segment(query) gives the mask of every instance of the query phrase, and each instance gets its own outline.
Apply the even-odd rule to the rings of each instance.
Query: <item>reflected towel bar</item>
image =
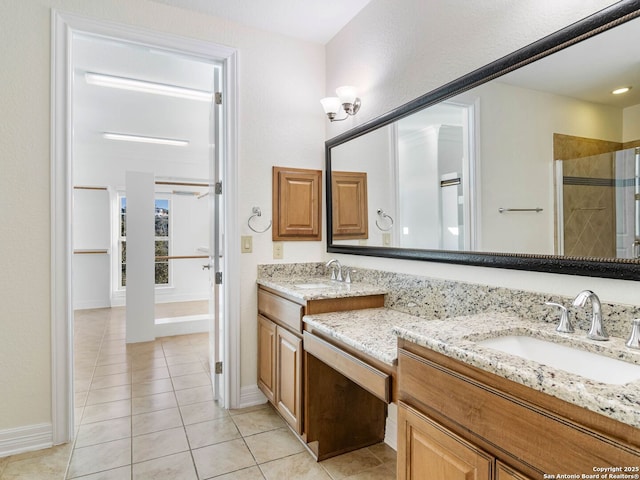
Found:
[[[499,213],[510,212],[535,212],[539,213],[539,212],[543,211],[543,208],[538,207],[534,208],[505,208],[501,207],[497,209]]]
[[[378,209],[377,212],[381,219],[385,219],[388,220],[389,225],[385,228],[381,226],[378,222],[377,218],[375,222],[377,227],[382,231],[390,231],[393,226],[394,222],[393,218],[381,209]]]
[[[157,256],[155,257],[155,261],[171,260],[182,259],[202,259],[209,258],[209,256],[207,255],[189,255],[185,256]]]

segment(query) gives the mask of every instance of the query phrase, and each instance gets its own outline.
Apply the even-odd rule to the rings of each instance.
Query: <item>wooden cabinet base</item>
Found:
[[[387,408],[387,404],[313,356],[305,352],[306,401],[305,424],[306,441],[318,461],[384,441],[385,424]]]
[[[565,472],[581,475],[593,474],[593,467],[638,466],[640,457],[640,439],[639,430],[526,387],[452,359],[433,351],[401,340],[399,351],[399,400],[412,407],[458,436],[467,440],[504,463],[497,471],[497,479],[543,478],[546,473],[552,475]],[[399,464],[404,461],[399,454]]]

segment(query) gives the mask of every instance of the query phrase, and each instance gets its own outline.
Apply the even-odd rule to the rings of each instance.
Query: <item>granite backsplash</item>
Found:
[[[549,322],[557,322],[560,313],[558,308],[545,305],[545,302],[555,302],[566,306],[569,310],[570,318],[576,330],[588,331],[590,324],[591,308],[589,304],[581,308],[572,306],[573,297],[532,292],[514,289],[430,278],[422,276],[369,269],[358,268],[351,273],[352,282],[362,282],[376,285],[388,290],[385,300],[385,307],[426,319],[441,319],[492,312],[512,314],[524,319]],[[603,323],[610,336],[626,338],[631,330],[631,321],[635,318],[640,318],[640,306],[634,305],[613,304],[602,302]],[[258,278],[291,278],[328,277],[328,270],[323,263],[276,264],[258,265]]]

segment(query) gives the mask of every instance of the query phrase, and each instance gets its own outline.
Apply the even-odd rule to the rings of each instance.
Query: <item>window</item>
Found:
[[[168,199],[156,198],[155,201],[155,282],[156,286],[164,286],[169,285],[169,251],[170,205]],[[119,286],[122,288],[126,287],[126,197],[121,195],[119,204],[120,210],[119,222],[120,266],[120,277]]]

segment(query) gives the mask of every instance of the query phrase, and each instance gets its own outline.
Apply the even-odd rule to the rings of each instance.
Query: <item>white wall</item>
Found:
[[[515,2],[500,0],[485,2],[403,0],[401,8],[397,0],[373,0],[363,11],[327,44],[327,95],[340,85],[348,84],[359,86],[362,105],[359,115],[341,124],[327,124],[327,139],[349,128],[372,119],[414,98],[486,64],[614,3],[608,0],[574,0],[559,2],[551,0]],[[565,295],[575,295],[581,288],[594,289],[604,301],[638,304],[637,282],[466,266],[339,255],[340,260],[348,265],[376,268],[542,292],[554,292]]]
[[[7,68],[0,69],[0,82],[3,86],[0,102],[0,158],[2,163],[0,179],[0,203],[3,207],[5,226],[0,235],[3,258],[3,273],[0,285],[2,304],[0,347],[0,430],[51,423],[51,395],[50,236],[50,24],[51,8],[167,33],[205,40],[238,48],[239,133],[238,164],[240,179],[238,186],[240,234],[251,233],[245,225],[253,205],[259,205],[270,219],[271,189],[270,174],[272,165],[287,165],[319,169],[323,166],[324,117],[317,100],[324,96],[324,50],[322,46],[241,26],[232,22],[143,0],[103,0],[97,3],[78,0],[3,0],[0,21],[0,59]],[[256,265],[272,260],[270,233],[254,237],[254,253],[241,256],[241,301],[242,385],[255,385],[255,357]],[[286,243],[284,262],[322,258],[323,242]],[[240,248],[239,238],[230,243]]]
[[[478,240],[478,249],[484,251],[541,254],[554,254],[554,207],[553,138],[554,133],[618,142],[622,141],[622,109],[581,101],[571,98],[495,82],[491,82],[462,95],[466,100],[478,99],[480,123],[481,216],[479,220],[482,232]],[[540,213],[501,214],[497,211],[500,207],[511,208],[544,208]]]
[[[398,184],[403,186],[398,193],[397,223],[396,228],[400,237],[399,245],[404,248],[425,248],[430,249],[439,247],[440,233],[440,190],[438,170],[438,139],[441,125],[431,125],[426,128],[411,135],[398,135]]]
[[[636,105],[631,107],[625,108],[623,111],[623,120],[624,124],[623,133],[623,137],[622,141],[626,142],[638,140],[640,137],[640,105]]]
[[[111,302],[111,265],[110,261],[112,252],[111,245],[111,196],[109,190],[83,189],[73,189],[73,248],[75,253],[72,258],[73,282],[73,309],[109,307]],[[78,253],[83,250],[98,251],[105,251],[108,253]]]
[[[126,343],[146,342],[155,340],[154,310],[155,300],[154,282],[155,274],[154,260],[155,218],[151,213],[155,210],[154,174],[150,172],[140,172],[126,171],[126,187],[127,209],[126,215],[127,243],[127,278],[126,301]]]

